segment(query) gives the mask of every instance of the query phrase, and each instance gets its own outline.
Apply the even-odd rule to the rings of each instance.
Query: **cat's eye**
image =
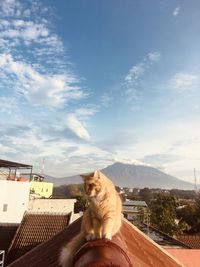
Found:
[[[91,190],[94,186],[94,184],[92,182],[90,185],[89,183],[89,187]]]

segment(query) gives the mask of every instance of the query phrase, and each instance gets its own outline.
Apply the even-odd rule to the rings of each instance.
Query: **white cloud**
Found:
[[[29,1],[23,1],[25,2],[15,0],[15,1],[4,0],[0,7],[0,13],[1,17],[0,22],[0,43],[4,46],[0,47],[6,50],[10,50],[14,47],[18,47],[18,53],[21,51],[23,54],[23,46],[27,46],[29,47],[34,44],[46,47],[46,51],[51,52],[51,56],[58,52],[61,53],[65,50],[62,42],[58,36],[52,30],[50,26],[49,19],[51,12],[38,1],[37,0]],[[54,47],[54,53],[50,50]],[[32,52],[34,56],[34,48]]]
[[[74,112],[77,117],[82,117],[80,118],[88,119],[92,116],[98,111],[98,107],[93,105],[88,105],[90,106],[84,106],[76,109]]]
[[[161,56],[160,52],[152,52],[148,54],[148,58],[151,63],[158,62],[159,61]]]
[[[0,143],[4,143],[4,145],[0,145],[1,152],[1,156],[10,160],[32,164],[34,164],[34,168],[37,168],[37,162],[41,162],[41,159],[45,159],[45,173],[56,176],[57,177],[76,174],[107,166],[112,158],[110,153],[98,148],[98,147],[88,143],[80,142],[77,145],[77,140],[70,139],[67,137],[60,138],[57,133],[52,133],[53,129],[56,128],[54,124],[51,128],[48,124],[41,124],[37,126],[29,123],[27,127],[24,126],[25,122],[21,124],[16,125],[13,123],[9,129],[0,123]],[[74,121],[77,122],[77,118],[73,119],[71,125],[73,130],[81,136],[83,140],[87,135],[87,131],[85,132],[81,122],[80,121],[77,128],[76,122],[74,127]],[[54,141],[50,140],[55,137]],[[63,122],[62,117],[61,120]]]
[[[125,95],[127,101],[135,100],[139,98],[139,87],[141,86],[142,78],[150,67],[155,63],[159,61],[161,56],[160,52],[156,51],[155,52],[151,52],[147,54],[141,62],[137,64],[132,66],[128,73],[125,77],[124,79]]]
[[[198,169],[200,158],[200,122],[197,120],[190,121],[167,123],[154,128],[148,129],[148,134],[142,136],[138,136],[137,142],[130,144],[128,149],[125,147],[118,148],[118,149],[115,153],[115,159],[122,159],[126,158],[131,159],[138,159],[145,163],[145,159],[148,159],[148,163],[152,164],[153,166],[158,167],[170,174],[189,181],[191,182],[191,178],[193,169],[194,168]]]
[[[104,93],[101,97],[101,103],[103,107],[108,108],[110,104],[113,99],[111,95],[108,93]]]
[[[128,82],[128,83],[134,81],[132,80],[136,80],[145,73],[145,65],[142,63],[139,64],[134,66],[130,69],[128,74],[125,78],[125,81]]]
[[[18,107],[17,103],[15,98],[11,97],[5,97],[1,96],[3,97],[0,96],[0,110],[2,113],[6,113],[10,114],[14,113],[19,110]]]
[[[173,16],[178,16],[180,12],[180,7],[179,6],[175,8],[173,12]]]
[[[14,152],[14,149],[11,147],[10,147],[0,144],[0,147],[1,155]]]
[[[57,107],[73,99],[77,100],[83,98],[85,95],[81,89],[78,85],[78,78],[72,74],[68,73],[64,74],[53,74],[55,75],[47,74],[42,74],[30,65],[22,61],[17,61],[9,54],[2,54],[0,57],[0,67],[2,74],[8,77],[13,82],[13,86],[20,92],[21,92],[28,101],[33,104],[38,105],[54,106]]]
[[[170,81],[169,85],[171,88],[172,89],[177,91],[178,92],[191,91],[197,89],[200,85],[200,79],[199,75],[195,74],[187,73],[176,73],[172,78]]]
[[[77,118],[75,114],[68,114],[66,120],[67,125],[72,132],[73,132],[80,138],[85,140],[89,140],[90,138],[89,134],[85,127],[82,124]]]
[[[19,14],[20,9],[20,5],[18,1],[17,4],[15,0],[2,0],[0,1],[1,7],[1,14],[9,16],[11,16],[15,15],[15,8],[18,7],[17,9]]]

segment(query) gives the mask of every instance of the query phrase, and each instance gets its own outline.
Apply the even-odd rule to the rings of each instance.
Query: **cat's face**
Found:
[[[91,198],[92,197],[96,197],[101,193],[102,189],[102,184],[101,177],[95,171],[95,173],[88,175],[81,175],[84,181],[84,189],[87,196]]]

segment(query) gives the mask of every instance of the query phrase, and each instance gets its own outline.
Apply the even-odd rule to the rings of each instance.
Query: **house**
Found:
[[[13,224],[20,223],[24,213],[28,206],[29,197],[30,189],[30,184],[27,179],[21,176],[20,172],[25,170],[28,171],[29,179],[31,178],[32,166],[30,165],[9,161],[0,159],[0,223],[9,223]]]
[[[200,235],[177,235],[176,238],[178,240],[194,249],[200,249]]]
[[[52,196],[53,190],[53,183],[46,182],[42,181],[35,181],[33,179],[30,183],[30,190],[31,194],[39,195],[37,196],[39,197],[46,198],[50,198]]]
[[[74,257],[74,267],[87,266],[92,266],[135,267],[182,267],[185,265],[180,262],[168,252],[153,241],[144,234],[133,225],[125,219],[123,219],[123,223],[120,231],[113,237],[111,241],[107,240],[102,240],[90,241],[84,245]],[[80,231],[81,219],[78,219],[67,227],[67,228],[60,232],[50,239],[11,263],[8,267],[22,267],[26,266],[33,267],[42,267],[46,266],[51,267],[55,267],[59,266],[59,254],[63,245],[67,243]]]
[[[71,214],[71,220],[74,215],[74,205],[76,201],[76,199],[41,199],[35,198],[37,199],[31,199],[29,200],[28,209],[27,207],[28,212],[33,212],[31,213],[37,212],[41,212],[46,213],[44,212],[53,213],[62,213]]]
[[[122,205],[123,205],[123,213],[126,219],[127,218],[130,222],[148,220],[148,207],[145,201],[139,201],[127,200],[125,201],[124,201]]]
[[[135,224],[138,228],[140,230],[155,242],[165,249],[172,248],[177,248],[184,249],[193,248],[187,244],[186,244],[180,240],[178,240],[167,234],[161,231],[150,225],[146,224],[142,222],[137,222],[137,224]]]
[[[20,225],[14,237],[6,255],[5,260],[6,266],[12,262],[25,254],[29,251],[51,238],[64,229],[68,226],[70,222],[71,214],[69,213],[65,213],[33,212],[26,212]]]
[[[28,182],[10,181],[6,180],[0,180],[0,223],[20,223],[22,219],[24,212],[27,210],[29,201],[30,183]]]
[[[23,177],[20,176],[22,171],[26,171],[26,174],[25,174],[29,179],[29,180],[31,179],[33,166],[31,165],[16,162],[0,159],[0,179],[7,180],[14,180],[12,181],[20,180],[24,180]]]

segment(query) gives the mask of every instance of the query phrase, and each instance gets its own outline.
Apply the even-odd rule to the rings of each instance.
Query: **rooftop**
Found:
[[[32,168],[32,165],[29,165],[21,163],[10,161],[0,159],[0,168],[24,168],[22,169],[27,168]]]
[[[179,267],[184,266],[177,261],[174,257],[165,250],[158,245],[125,219],[123,219],[123,223],[120,231],[112,239],[112,241],[99,241],[104,243],[106,247],[106,242],[110,245],[114,243],[121,247],[120,250],[125,251],[126,257],[130,262],[129,266],[136,267]],[[67,243],[80,231],[81,219],[78,219],[67,227],[67,228],[57,234],[49,240],[40,245],[9,265],[9,267],[22,267],[26,266],[33,267],[42,267],[46,266],[51,267],[58,267],[59,265],[58,259],[61,247]],[[119,263],[111,266],[125,267]],[[104,264],[99,266],[108,266]],[[114,258],[115,257],[119,256],[114,254]],[[91,241],[87,243],[95,242]],[[80,264],[75,266],[81,266]]]
[[[178,239],[176,240],[178,240],[194,249],[200,249],[200,235],[179,235],[175,237]]]
[[[136,206],[147,207],[147,205],[145,201],[133,200],[127,200],[123,202],[123,206]]]
[[[50,239],[59,232],[67,227],[69,223],[71,214],[41,213],[32,213],[26,212],[18,229],[15,235],[11,245],[6,256],[6,264],[10,263],[17,259],[40,244]]]
[[[151,226],[146,226],[148,225],[141,222],[139,222],[138,221],[137,226],[141,231],[147,235],[154,241],[161,246],[165,248],[192,248],[189,246],[190,245],[185,243],[180,240],[178,240],[155,228]]]

